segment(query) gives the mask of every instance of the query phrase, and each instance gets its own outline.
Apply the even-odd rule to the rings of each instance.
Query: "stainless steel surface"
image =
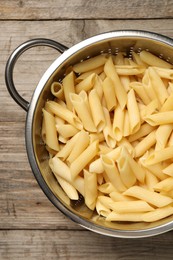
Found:
[[[173,218],[172,216],[161,221],[158,221],[154,223],[137,223],[133,224],[125,223],[106,223],[103,218],[95,215],[90,211],[83,204],[77,208],[74,208],[58,185],[48,166],[47,160],[48,156],[40,135],[42,116],[42,109],[47,98],[51,98],[50,87],[51,83],[55,80],[59,80],[63,78],[65,71],[67,67],[85,59],[103,52],[107,53],[118,53],[118,51],[126,51],[130,54],[132,50],[139,51],[146,49],[150,51],[157,56],[161,55],[163,59],[168,60],[173,64],[173,40],[164,36],[153,33],[142,31],[116,31],[98,35],[90,38],[72,47],[66,51],[50,66],[41,79],[33,95],[27,116],[26,127],[26,144],[29,161],[35,176],[40,186],[53,204],[67,216],[82,226],[95,232],[106,235],[116,237],[131,238],[144,237],[156,235],[167,231],[173,229]],[[56,185],[58,188],[58,193],[55,189]]]

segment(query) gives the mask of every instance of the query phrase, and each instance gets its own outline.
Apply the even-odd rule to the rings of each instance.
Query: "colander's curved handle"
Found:
[[[53,40],[43,38],[39,38],[37,39],[33,39],[25,42],[16,48],[10,56],[7,62],[5,72],[5,79],[7,88],[9,92],[12,97],[16,102],[18,104],[26,111],[28,111],[29,106],[29,102],[24,99],[18,92],[15,87],[13,79],[13,72],[15,64],[18,59],[21,55],[23,53],[27,50],[33,47],[40,46],[46,46],[51,47],[57,50],[61,53],[62,53],[68,49],[67,47]]]

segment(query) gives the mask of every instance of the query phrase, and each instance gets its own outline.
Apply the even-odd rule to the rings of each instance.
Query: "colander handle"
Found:
[[[6,65],[5,72],[5,79],[7,88],[9,92],[12,97],[16,102],[18,104],[26,111],[28,111],[29,107],[29,102],[24,99],[18,92],[14,84],[13,77],[13,72],[15,64],[18,59],[21,55],[23,53],[27,50],[33,47],[40,46],[46,46],[51,47],[57,50],[61,53],[62,53],[68,49],[67,47],[53,40],[43,38],[39,38],[37,39],[33,39],[25,42],[20,45],[13,51],[8,60]]]

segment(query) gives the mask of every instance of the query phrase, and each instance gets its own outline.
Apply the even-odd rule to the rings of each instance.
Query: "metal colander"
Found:
[[[134,31],[128,30],[126,31],[116,31],[100,34],[85,40],[68,49],[68,48],[56,42],[45,39],[35,39],[27,42],[19,46],[12,54],[7,62],[6,71],[6,83],[10,93],[17,103],[27,111],[26,130],[26,145],[29,161],[34,174],[40,186],[52,203],[67,216],[82,226],[95,232],[114,237],[120,237],[131,238],[144,237],[156,235],[173,229],[173,216],[164,219],[153,223],[129,223],[107,222],[101,217],[89,210],[84,204],[82,199],[76,203],[69,201],[55,179],[48,165],[48,155],[41,138],[42,109],[47,99],[53,98],[50,92],[50,86],[53,81],[61,80],[64,76],[66,69],[70,66],[86,59],[97,55],[100,53],[109,53],[116,54],[120,51],[125,52],[130,56],[133,51],[138,52],[142,50],[147,50],[161,58],[173,64],[173,40],[167,37],[154,33],[143,31]],[[13,69],[16,61],[21,54],[27,49],[39,45],[45,45],[50,46],[64,53],[59,57],[55,61],[47,70],[41,79],[32,97],[30,104],[19,95],[15,88],[13,81]]]

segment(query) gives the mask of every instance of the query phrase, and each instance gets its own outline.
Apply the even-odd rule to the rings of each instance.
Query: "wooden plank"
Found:
[[[49,1],[43,0],[19,0],[1,0],[0,4],[0,8],[1,14],[0,19],[22,19],[36,20],[53,19],[116,19],[157,18],[162,18],[173,17],[173,1],[171,0],[166,1],[158,0],[157,1],[147,0],[139,1],[141,0],[134,0],[130,1],[124,0],[106,0],[108,1],[100,0],[87,0],[89,1],[81,0],[66,0],[68,1],[54,0]]]
[[[42,231],[24,231],[0,231],[0,245],[1,259],[6,260],[12,260],[25,259],[29,260],[34,259],[42,260],[51,259],[59,259],[64,260],[68,259],[72,260],[87,259],[103,260],[107,259],[120,260],[118,259],[129,260],[137,260],[139,259],[144,260],[148,259],[159,260],[172,260],[172,240],[173,232],[171,232],[157,236],[158,237],[135,239],[124,239],[107,237],[87,231],[59,231],[61,230],[53,231],[48,230]]]

